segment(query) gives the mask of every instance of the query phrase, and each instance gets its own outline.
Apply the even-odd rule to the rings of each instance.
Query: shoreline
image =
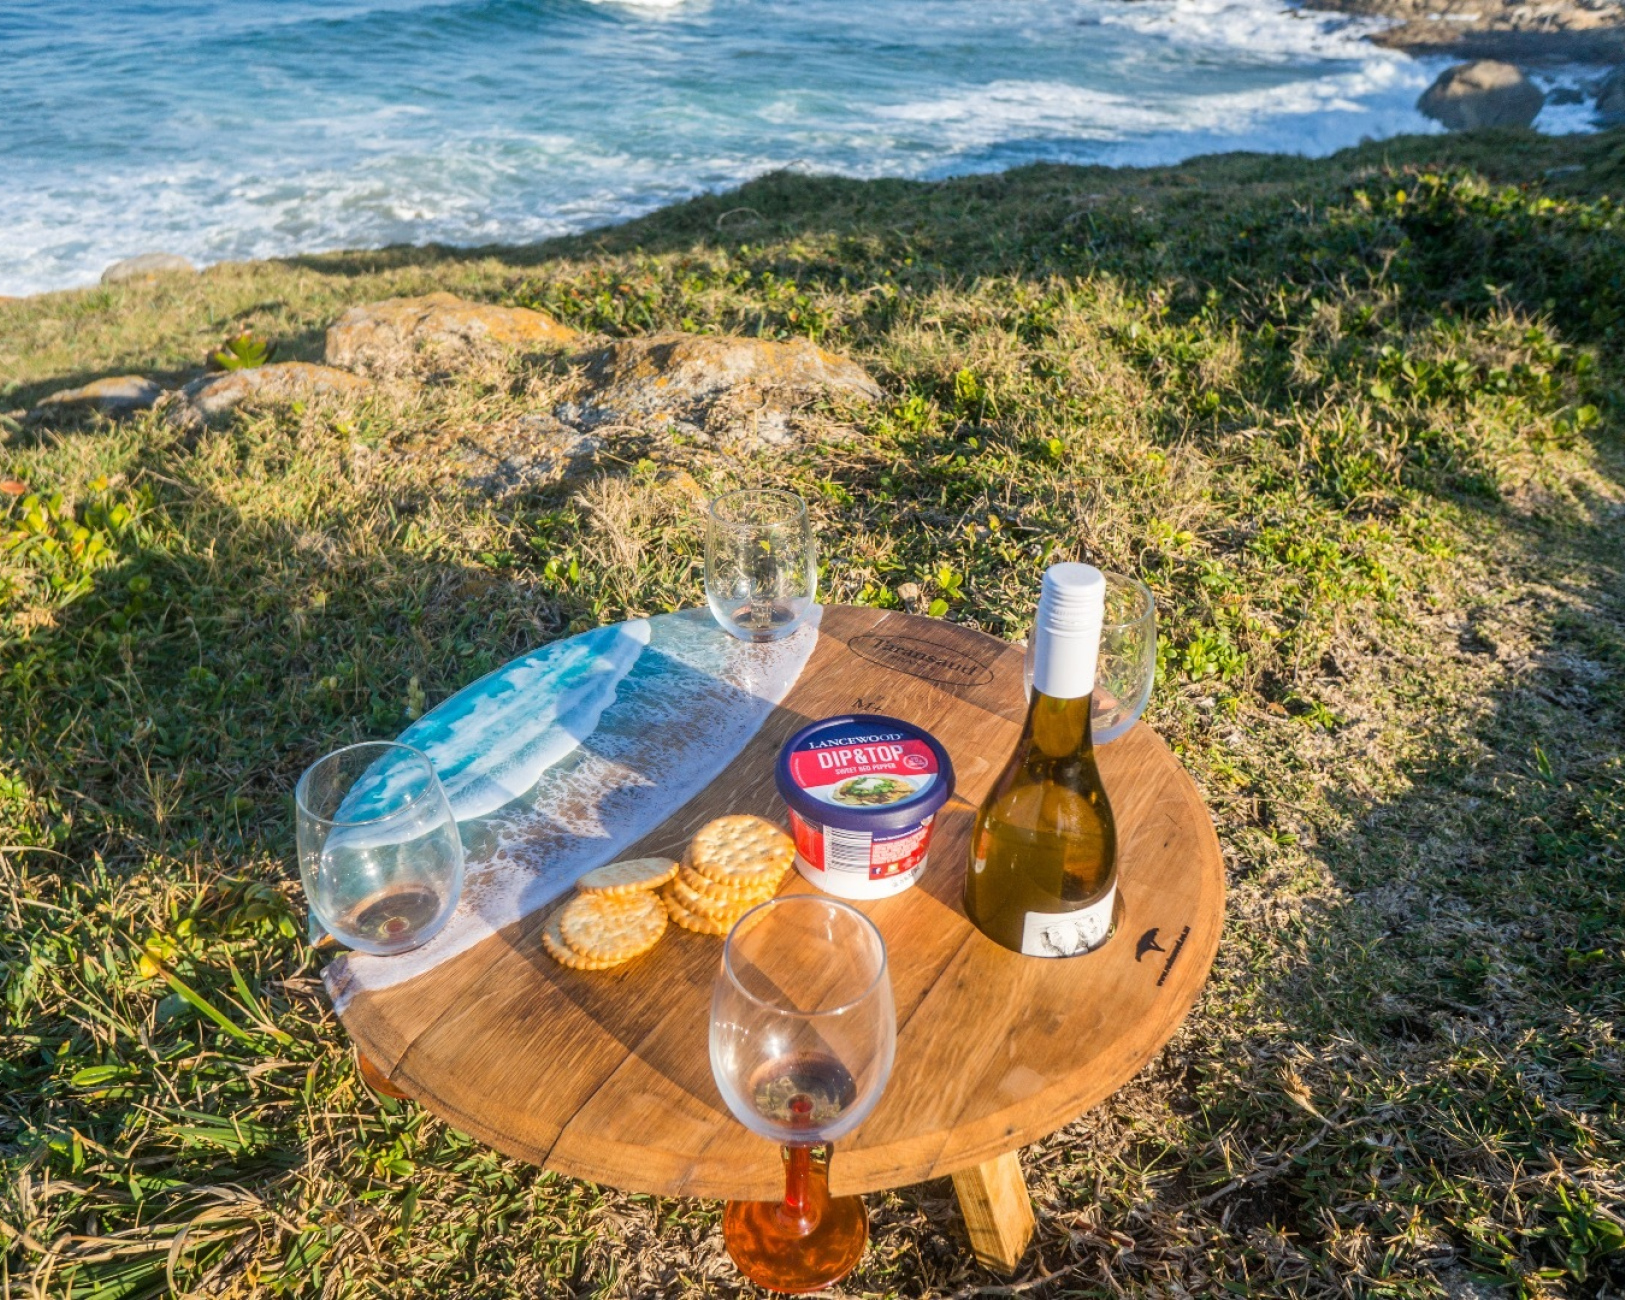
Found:
[[[1366,37],[1375,45],[1419,57],[1447,57],[1459,60],[1492,59],[1542,68],[1562,64],[1625,64],[1625,6],[1593,0],[1551,0],[1538,6],[1506,0],[1311,0],[1302,7],[1319,12],[1388,20],[1395,25]]]

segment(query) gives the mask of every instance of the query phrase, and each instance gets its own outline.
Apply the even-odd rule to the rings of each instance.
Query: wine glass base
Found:
[[[741,1273],[759,1286],[778,1292],[794,1294],[817,1291],[841,1280],[859,1263],[868,1242],[867,1212],[861,1197],[828,1198],[827,1185],[815,1177],[813,1202],[818,1214],[817,1226],[803,1236],[786,1227],[781,1201],[736,1201],[727,1203],[724,1216],[724,1236],[729,1255]]]

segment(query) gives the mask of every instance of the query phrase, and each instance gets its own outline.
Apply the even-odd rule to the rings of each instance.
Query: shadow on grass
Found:
[[[1593,1296],[1623,1284],[1611,1178],[1621,1144],[1620,998],[1622,588],[1625,572],[1618,522],[1544,523],[1482,496],[1453,499],[1522,593],[1509,603],[1489,583],[1478,616],[1443,632],[1454,679],[1472,687],[1475,661],[1505,652],[1506,679],[1464,701],[1484,710],[1464,728],[1448,697],[1416,700],[1419,736],[1398,797],[1334,793],[1306,856],[1332,897],[1281,923],[1250,916],[1227,937],[1260,961],[1223,990],[1249,1005],[1229,1038],[1179,1043],[1148,1072],[1157,1103],[1177,1111],[1191,1142],[1174,1151],[1156,1137],[1131,1154],[1159,1174],[1083,1178],[1063,1160],[1086,1157],[1092,1119],[1042,1147],[1037,1159],[1044,1221],[1031,1269],[1053,1293],[1109,1292],[1114,1284],[1275,1294],[1438,1290],[1476,1272]],[[339,500],[306,526],[251,520],[183,477],[163,447],[136,465],[163,506],[58,621],[7,647],[2,761],[59,800],[72,864],[49,858],[55,908],[0,937],[20,1007],[48,986],[53,1010],[30,1018],[7,1065],[16,1155],[93,1191],[95,1207],[51,1224],[46,1239],[151,1213],[154,1201],[232,1182],[267,1190],[295,1158],[316,1163],[320,1122],[300,1110],[297,1086],[276,1093],[257,1143],[153,1142],[137,1171],[64,1135],[122,1152],[136,1101],[177,1124],[169,1077],[186,1060],[189,1108],[231,1116],[264,1103],[253,1074],[271,1051],[223,1040],[184,1000],[154,1026],[124,1094],[71,1084],[108,1053],[104,1038],[69,1011],[85,991],[61,973],[120,966],[111,928],[75,948],[58,940],[119,892],[188,863],[235,863],[269,881],[291,860],[287,797],[304,764],[344,740],[397,733],[417,689],[438,700],[583,612],[376,523],[378,512],[433,514],[427,488],[378,501]],[[1180,243],[1176,223],[1132,210],[1136,186],[1171,190],[1187,231],[1238,202],[1236,185],[1296,184],[1308,163],[1234,156],[1148,174],[1048,168],[933,185],[775,178],[613,231],[525,250],[401,250],[297,260],[339,276],[496,256],[521,269],[556,258],[727,245],[824,231],[851,238],[825,276],[851,265],[864,285],[906,249],[926,253],[904,277],[998,274],[1040,282],[1053,271],[1109,270],[1144,297],[1184,276],[1175,322],[1198,319],[1205,289],[1240,280],[1229,319],[1249,324],[1270,265],[1286,265],[1293,289],[1333,283],[1376,231],[1418,268],[1406,311],[1457,315],[1504,297],[1561,322],[1565,341],[1607,351],[1618,343],[1619,255],[1604,244],[1578,260],[1544,235],[1539,212],[1377,192],[1373,211],[1322,240],[1283,218],[1267,258],[1254,248],[1244,204],[1218,230]],[[296,935],[253,928],[298,895],[286,879],[256,920],[219,882],[172,891],[123,930],[195,921],[194,931],[233,943],[254,987],[285,1024],[307,1015],[316,1027],[285,1052],[316,1064],[333,1027],[285,990],[309,965]],[[992,1282],[967,1262],[944,1184],[930,1184],[877,1209],[878,1251],[854,1284],[923,1292]],[[1616,167],[1617,137],[1555,145],[1511,137],[1366,147],[1358,159],[1447,157],[1507,176],[1563,150]],[[1258,837],[1291,835],[1280,813],[1222,817],[1239,878],[1272,864]],[[1443,495],[1465,483],[1422,419],[1404,471]],[[361,1186],[405,1139],[406,1122],[378,1121],[384,1133],[328,1188]],[[1304,490],[1337,496],[1366,450],[1299,472]],[[1180,401],[1177,340],[1129,356]],[[1257,388],[1285,416],[1296,407],[1280,359],[1257,371]],[[904,501],[936,493],[925,456],[893,467]],[[210,998],[232,997],[231,978],[201,962],[181,972]],[[1217,448],[1236,427],[1192,420],[1167,434]],[[1114,216],[1078,200],[1095,183],[1128,196]],[[1605,463],[1620,483],[1616,437],[1590,429]],[[127,1191],[132,1176],[155,1180],[145,1203]],[[1345,396],[1373,378],[1350,362]],[[124,884],[79,887],[105,870]],[[19,1272],[38,1258],[13,1243]]]

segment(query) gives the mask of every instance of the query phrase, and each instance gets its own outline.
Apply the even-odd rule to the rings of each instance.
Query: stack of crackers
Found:
[[[659,894],[672,920],[681,927],[700,934],[726,935],[745,912],[775,895],[792,864],[795,851],[793,841],[780,827],[762,818],[748,815],[732,815],[713,820],[695,834],[674,877],[662,886]]]
[[[751,815],[731,815],[707,823],[693,838],[680,863],[657,857],[623,860],[590,871],[577,882],[577,894],[549,917],[542,932],[542,946],[559,963],[576,970],[606,970],[629,961],[657,945],[669,920],[694,933],[725,936],[746,911],[774,896],[792,865],[795,847],[789,836],[774,823]]]

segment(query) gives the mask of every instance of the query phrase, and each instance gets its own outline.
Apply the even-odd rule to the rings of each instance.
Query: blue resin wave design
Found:
[[[687,610],[590,632],[537,650],[464,689],[404,732],[400,739],[427,751],[451,794],[467,859],[463,898],[445,929],[421,949],[388,958],[350,954],[330,964],[323,975],[338,1010],[359,990],[381,988],[414,977],[543,907],[569,888],[584,871],[612,859],[675,812],[736,757],[801,675],[817,643],[821,610],[815,605],[803,626],[783,641],[759,645],[739,641],[721,631],[707,610]]]
[[[496,670],[461,691],[411,725],[398,739],[427,753],[437,772],[459,823],[486,816],[532,790],[546,770],[569,755],[593,731],[650,640],[650,623],[642,619],[605,627],[541,647]]]

